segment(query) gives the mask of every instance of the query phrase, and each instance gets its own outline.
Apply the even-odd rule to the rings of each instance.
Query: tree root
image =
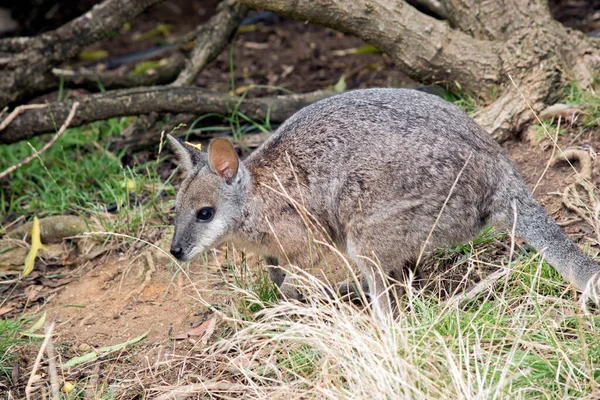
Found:
[[[562,202],[565,207],[573,212],[592,227],[598,236],[597,240],[600,242],[600,227],[598,223],[598,213],[600,210],[598,201],[594,191],[594,187],[592,183],[592,160],[595,155],[590,149],[572,148],[563,151],[562,154],[553,157],[550,162],[550,166],[554,166],[560,162],[567,160],[578,160],[580,165],[580,170],[577,174],[577,180],[563,191],[562,198]],[[586,195],[587,199],[584,199],[580,193],[581,189]]]

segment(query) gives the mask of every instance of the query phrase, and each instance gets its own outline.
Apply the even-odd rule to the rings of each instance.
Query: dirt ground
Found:
[[[67,267],[57,264],[37,265],[40,274],[26,285],[9,293],[2,292],[6,286],[0,286],[0,296],[7,299],[2,307],[13,309],[3,314],[2,318],[20,315],[26,310],[30,313],[48,311],[47,319],[56,322],[56,344],[63,360],[86,353],[91,349],[121,343],[148,332],[146,337],[135,351],[105,365],[100,373],[101,379],[122,380],[124,388],[128,383],[140,389],[144,384],[144,371],[180,351],[198,350],[198,337],[173,341],[176,336],[198,326],[212,316],[209,306],[228,307],[232,299],[228,283],[234,282],[234,273],[226,266],[224,248],[210,252],[207,259],[197,258],[183,271],[178,272],[165,255],[154,249],[147,247],[122,253],[116,250],[75,267]],[[365,46],[360,40],[328,29],[275,17],[251,31],[240,35],[232,46],[236,87],[253,84],[280,86],[296,92],[307,92],[335,85],[344,74],[348,89],[385,86],[411,86],[417,84],[396,69],[391,61],[381,54],[335,55],[334,51]],[[200,20],[210,18],[216,2],[172,1],[148,11],[143,18],[133,24],[132,32],[151,28],[159,21],[176,23],[173,34],[191,29],[199,21],[181,17],[189,14],[200,15]],[[548,169],[534,194],[554,219],[560,222],[571,221],[575,215],[563,206],[560,193],[576,180],[574,170],[566,163],[561,163]],[[503,144],[529,185],[534,187],[551,157],[552,149],[547,138],[536,144],[519,138]],[[220,91],[231,90],[229,52],[225,51],[200,75],[196,85]],[[589,149],[600,149],[599,131],[590,131],[580,134],[580,128],[567,126],[567,134],[558,138],[562,149],[580,146]],[[565,225],[566,232],[576,240],[589,240],[594,254],[600,250],[598,238],[591,237],[593,230],[584,220]],[[99,47],[111,48],[111,58],[141,50],[140,46],[129,46],[126,36],[115,38]],[[23,385],[29,376],[27,370],[36,354],[24,349],[19,363],[24,372],[17,380],[17,385]],[[171,229],[155,233],[156,245],[165,250],[169,248]],[[82,368],[67,372],[69,379],[76,379],[92,372]],[[258,271],[260,261],[251,255],[247,261],[249,270]],[[593,157],[593,171],[599,171],[600,159]],[[594,174],[593,183],[600,187],[600,174]],[[573,20],[570,10],[564,21]],[[592,31],[589,24],[583,30]]]

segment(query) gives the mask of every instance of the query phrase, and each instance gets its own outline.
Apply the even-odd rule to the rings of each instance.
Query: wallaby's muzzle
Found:
[[[181,260],[183,255],[183,250],[181,246],[178,246],[174,244],[173,243],[170,249],[170,252],[173,256],[179,260]]]

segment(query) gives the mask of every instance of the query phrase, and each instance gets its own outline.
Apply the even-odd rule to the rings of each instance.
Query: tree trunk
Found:
[[[398,0],[296,0],[292,2],[281,0],[241,0],[248,6],[278,13],[296,19],[322,25],[357,36],[388,54],[398,66],[413,79],[427,83],[442,83],[457,84],[472,94],[490,103],[476,114],[476,120],[499,141],[507,139],[533,121],[534,117],[527,103],[537,113],[560,99],[563,85],[574,78],[584,88],[592,83],[592,71],[600,66],[600,54],[597,43],[581,34],[564,27],[552,18],[545,0],[507,0],[503,1],[447,0],[443,1],[443,13],[449,19],[446,23],[420,12],[409,4]]]

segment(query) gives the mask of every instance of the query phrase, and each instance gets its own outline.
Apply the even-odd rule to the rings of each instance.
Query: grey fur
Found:
[[[400,280],[403,268],[416,262],[446,198],[447,202],[424,251],[470,240],[486,226],[512,227],[516,208],[516,232],[538,250],[542,250],[548,262],[579,290],[583,290],[600,268],[570,240],[535,200],[514,166],[503,150],[490,136],[459,108],[433,95],[406,89],[369,89],[349,92],[322,100],[301,110],[289,119],[239,166],[235,179],[229,185],[211,171],[205,162],[206,157],[193,147],[178,144],[189,152],[188,174],[178,193],[174,245],[181,246],[184,259],[224,240],[231,239],[254,247],[263,253],[302,267],[307,267],[317,262],[316,253],[309,251],[305,222],[287,198],[274,192],[282,185],[290,197],[302,203],[339,247],[347,252],[367,279],[375,310],[385,316],[391,311],[390,299],[385,294],[386,280],[366,257],[377,261],[385,275]],[[197,223],[194,216],[199,207],[207,205],[216,207],[215,222]],[[218,229],[210,226],[217,222]]]

